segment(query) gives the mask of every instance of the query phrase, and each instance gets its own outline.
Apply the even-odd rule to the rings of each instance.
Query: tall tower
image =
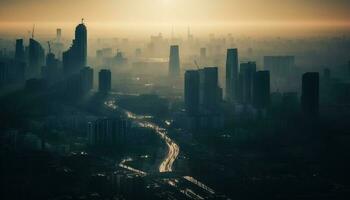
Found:
[[[235,101],[237,96],[237,92],[238,76],[238,50],[236,49],[228,49],[227,51],[226,70],[226,99],[229,101]]]
[[[29,41],[29,53],[28,57],[29,63],[29,67],[27,71],[26,70],[27,76],[26,78],[37,78],[39,77],[41,72],[41,68],[45,63],[45,52],[43,48],[40,43],[32,38]]]
[[[219,96],[218,75],[218,67],[206,67],[204,68],[199,70],[199,103],[201,108],[207,111],[213,112],[217,111],[218,107],[219,100],[218,96]]]
[[[315,117],[318,115],[319,111],[319,73],[317,72],[309,72],[302,75],[302,93],[301,98],[302,110],[304,114],[311,117]]]
[[[269,71],[257,71],[255,74],[254,83],[253,94],[253,103],[256,109],[264,109],[268,107],[270,102],[270,75]]]
[[[169,77],[171,78],[175,78],[179,77],[180,73],[180,65],[179,50],[179,46],[177,45],[172,45],[170,48],[169,66]]]
[[[99,89],[99,92],[106,93],[108,93],[111,89],[111,71],[107,69],[102,69],[101,71],[100,69],[99,76],[99,87],[98,85]]]
[[[185,86],[184,95],[185,107],[188,114],[197,114],[199,106],[199,71],[197,70],[187,70],[185,73]]]
[[[63,66],[65,74],[69,74],[79,72],[79,70],[86,66],[87,62],[87,29],[82,20],[82,23],[77,26],[75,32],[75,38],[71,47],[67,51],[63,53]]]
[[[254,62],[249,62],[245,63],[241,63],[240,69],[241,77],[241,89],[242,93],[241,94],[242,99],[242,103],[246,104],[250,104],[253,103],[253,97],[254,85],[254,81],[256,70],[256,63]]]
[[[62,30],[61,28],[57,28],[56,31],[56,40],[58,43],[61,42]]]
[[[16,42],[15,57],[16,62],[24,62],[25,58],[25,54],[24,50],[23,39],[17,39]]]

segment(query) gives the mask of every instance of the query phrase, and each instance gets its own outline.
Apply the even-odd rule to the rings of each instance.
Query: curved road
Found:
[[[167,136],[167,132],[166,129],[162,128],[154,123],[146,121],[147,117],[148,116],[137,115],[133,113],[120,108],[118,108],[116,104],[114,100],[110,100],[112,101],[107,101],[106,100],[105,105],[112,109],[116,110],[117,108],[125,114],[129,119],[133,119],[135,123],[142,127],[153,129],[166,143],[168,147],[168,151],[167,155],[162,162],[159,167],[159,172],[169,172],[173,171],[173,165],[178,156],[180,151],[179,147],[171,138]]]
[[[133,120],[135,123],[141,127],[149,128],[155,131],[166,143],[168,147],[168,152],[166,156],[159,166],[159,173],[166,172],[173,172],[173,165],[178,156],[180,151],[179,147],[167,134],[167,130],[161,127],[154,123],[147,121],[150,117],[148,116],[137,115],[131,112],[121,108],[117,106],[115,100],[105,101],[105,105],[109,108],[114,110],[118,110],[124,113],[128,118]],[[201,182],[190,176],[184,176],[183,178],[195,185],[208,192],[209,195],[214,195],[215,191]],[[135,169],[125,164],[129,161],[132,161],[131,157],[123,160],[118,166],[142,175],[147,175],[147,173],[137,169]],[[193,199],[205,199],[188,188],[184,190],[180,190],[180,192]],[[173,186],[176,186],[177,179],[174,181],[168,180],[168,183]]]

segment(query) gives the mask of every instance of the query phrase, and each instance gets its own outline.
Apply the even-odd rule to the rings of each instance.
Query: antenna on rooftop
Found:
[[[51,48],[50,41],[47,41],[49,49],[49,53],[51,53]]]
[[[33,24],[32,33],[32,34],[31,38],[34,39],[34,34],[35,28],[35,24]]]

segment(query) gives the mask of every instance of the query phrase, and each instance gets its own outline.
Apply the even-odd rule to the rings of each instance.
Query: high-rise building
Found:
[[[111,89],[111,71],[107,69],[102,69],[101,71],[100,69],[99,76],[99,91],[102,92],[109,92]]]
[[[185,72],[185,88],[184,93],[185,107],[188,114],[193,115],[191,114],[196,114],[198,113],[199,105],[199,71],[197,70],[189,70]]]
[[[264,56],[264,66],[265,70],[269,70],[271,74],[271,76],[275,76],[280,77],[286,76],[292,71],[295,66],[295,57],[293,56]]]
[[[61,28],[57,28],[56,31],[56,40],[58,43],[61,42],[62,30]]]
[[[18,39],[16,40],[15,55],[15,61],[18,62],[25,62],[25,55],[24,48],[23,39]]]
[[[86,66],[87,62],[87,31],[86,27],[83,22],[77,26],[75,32],[75,38],[72,45],[67,51],[63,53],[63,68],[66,75],[79,72],[80,69]]]
[[[331,72],[329,68],[325,68],[324,71],[324,80],[326,81],[330,81],[331,77]]]
[[[264,69],[270,71],[271,79],[271,87],[274,91],[279,90],[285,91],[297,89],[294,87],[296,87],[291,80],[293,80],[293,75],[295,72],[295,57],[293,56],[265,56],[264,59]]]
[[[85,67],[80,70],[81,86],[81,88],[83,93],[89,92],[93,87],[93,69],[90,67]]]
[[[43,79],[44,78],[48,83],[52,83],[58,80],[60,75],[59,66],[59,60],[55,58],[55,55],[51,52],[49,52],[46,57],[46,66],[44,66],[43,65],[42,70],[41,74]]]
[[[107,118],[105,119],[100,119],[93,122],[88,123],[87,128],[88,138],[91,145],[122,145],[130,129],[130,121],[126,119],[114,118]]]
[[[226,69],[226,99],[229,101],[235,101],[237,96],[237,92],[238,76],[238,50],[236,49],[229,49],[227,50]]]
[[[172,45],[170,48],[169,66],[169,77],[171,78],[175,78],[179,77],[180,73],[180,65],[179,50],[179,46],[177,45]]]
[[[270,75],[269,71],[257,71],[255,74],[254,86],[253,93],[254,93],[253,98],[253,102],[254,106],[258,109],[263,109],[268,107],[270,103]]]
[[[45,52],[41,44],[32,38],[31,38],[29,42],[29,54],[28,56],[29,64],[26,77],[27,79],[32,78],[36,78],[40,77],[42,65],[43,67],[45,63]]]
[[[256,70],[256,63],[254,62],[248,62],[246,63],[241,63],[240,67],[240,71],[241,77],[240,75],[241,81],[240,80],[241,84],[240,86],[241,88],[241,97],[242,103],[246,104],[250,104],[253,103],[253,97],[254,85],[254,81]]]
[[[199,72],[199,102],[200,106],[203,110],[210,111],[214,111],[218,110],[218,99],[219,94],[218,77],[218,67],[205,67],[207,68],[200,69]]]
[[[302,92],[301,99],[302,109],[303,113],[309,116],[317,116],[319,112],[319,73],[317,72],[308,72],[303,74],[302,79]]]
[[[202,60],[206,59],[207,55],[207,53],[206,48],[200,48],[200,59]]]
[[[64,47],[64,46],[61,40],[62,36],[62,30],[61,28],[57,28],[56,31],[56,39],[52,44],[52,52],[56,55],[57,59],[62,60],[62,54]]]

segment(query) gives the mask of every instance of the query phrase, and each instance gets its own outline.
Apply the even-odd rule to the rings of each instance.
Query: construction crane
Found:
[[[200,68],[196,60],[194,60],[194,63],[199,71]]]
[[[33,24],[32,33],[32,39],[34,39],[34,34],[35,28],[35,24]]]

